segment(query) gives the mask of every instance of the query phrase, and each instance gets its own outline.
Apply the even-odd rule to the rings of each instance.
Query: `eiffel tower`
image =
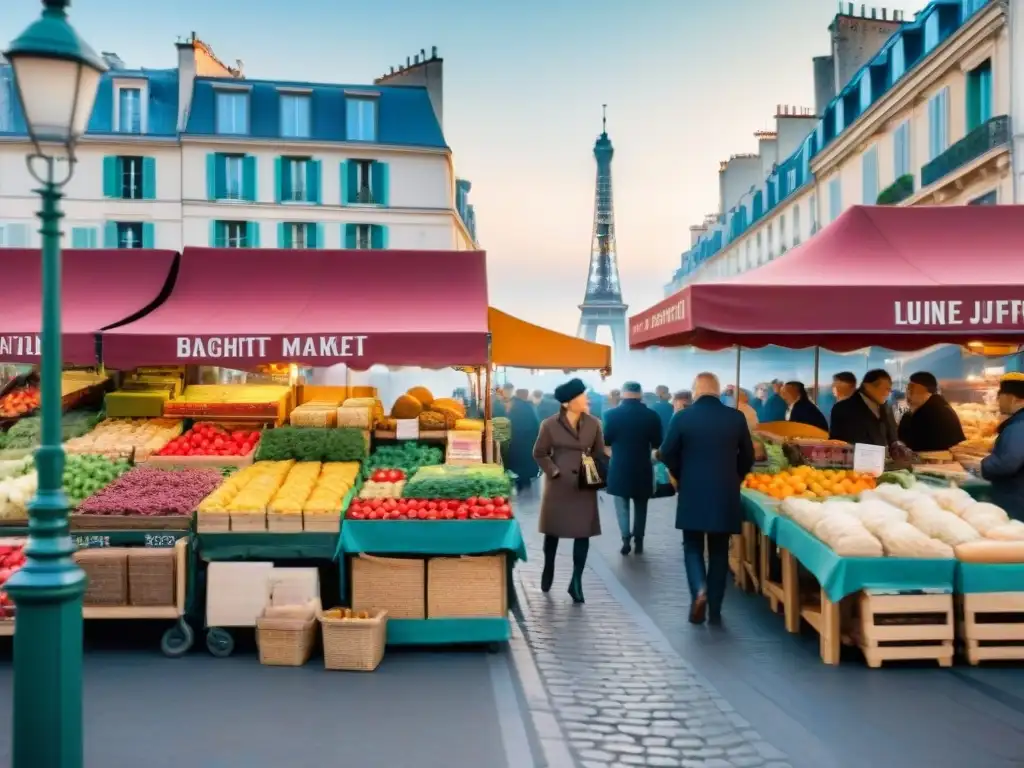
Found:
[[[597,166],[595,208],[590,262],[584,301],[579,307],[581,314],[577,336],[592,341],[596,340],[597,330],[602,326],[611,329],[614,356],[619,356],[627,352],[626,327],[626,312],[628,308],[623,302],[618,270],[615,237],[611,166],[614,151],[607,133],[606,105],[603,105],[602,132],[596,142],[593,150]]]

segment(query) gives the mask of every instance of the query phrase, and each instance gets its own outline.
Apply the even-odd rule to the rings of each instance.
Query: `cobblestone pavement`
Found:
[[[530,562],[517,569],[523,628],[551,710],[576,764],[588,768],[643,766],[659,768],[788,768],[791,764],[784,754],[768,743],[669,646],[650,633],[589,568],[584,580],[586,605],[574,606],[565,591],[571,570],[571,546],[567,541],[559,555],[555,588],[546,596],[539,587],[542,556],[536,526],[536,504],[527,497],[520,500],[519,513],[529,548]],[[553,723],[545,729],[540,721],[541,738],[552,735]]]

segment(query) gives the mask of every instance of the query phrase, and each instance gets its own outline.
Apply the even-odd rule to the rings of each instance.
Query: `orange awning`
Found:
[[[611,370],[611,350],[609,346],[588,341],[554,331],[526,322],[490,306],[488,314],[489,328],[491,335],[491,361],[493,365],[538,370],[599,370],[608,374]]]

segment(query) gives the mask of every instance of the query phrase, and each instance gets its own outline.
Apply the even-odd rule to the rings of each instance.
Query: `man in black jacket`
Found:
[[[780,393],[787,406],[786,421],[805,424],[827,432],[829,428],[828,423],[820,409],[812,402],[803,383],[796,381],[791,381],[784,385]]]
[[[915,452],[947,451],[953,446],[966,439],[958,416],[951,406],[938,392],[938,383],[936,377],[928,372],[917,372],[910,376],[905,396],[911,410],[899,421],[898,432],[899,439]]]
[[[831,413],[830,438],[852,444],[859,443],[889,447],[898,441],[897,427],[892,411],[887,402],[892,390],[892,378],[884,369],[875,369],[866,373],[856,394],[835,404]]]

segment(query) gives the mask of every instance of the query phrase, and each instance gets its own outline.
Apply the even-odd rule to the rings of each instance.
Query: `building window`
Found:
[[[282,93],[280,99],[281,137],[286,138],[309,138],[311,134],[310,127],[311,121],[310,117],[311,97],[306,94]]]
[[[829,220],[834,221],[841,213],[843,209],[841,180],[837,175],[829,183]]]
[[[0,132],[8,132],[13,130],[13,107],[14,103],[13,70],[9,65],[5,64],[0,65]]]
[[[991,60],[987,60],[980,65],[967,73],[966,84],[966,98],[967,128],[968,132],[988,121],[992,116],[992,69]]]
[[[781,214],[779,220],[779,233],[780,253],[784,252],[788,246],[785,214]]]
[[[387,227],[379,225],[359,224],[345,224],[344,229],[344,243],[346,249],[357,249],[362,250],[387,248]]]
[[[244,156],[234,155],[225,155],[224,160],[224,185],[220,199],[235,200],[244,200],[245,174]]]
[[[865,205],[877,205],[879,190],[877,146],[871,146],[862,156],[862,200]]]
[[[117,245],[116,247],[120,249],[136,249],[143,248],[143,226],[142,222],[116,222]]]
[[[103,159],[103,191],[104,197],[116,199],[155,199],[156,183],[156,169],[155,158],[132,156],[108,156]]]
[[[794,206],[792,210],[793,230],[793,242],[794,246],[799,245],[801,241],[801,231],[800,208],[800,204]]]
[[[256,158],[248,155],[214,153],[207,155],[207,194],[209,200],[257,201]]]
[[[95,227],[73,227],[71,231],[71,247],[78,249],[96,248],[98,245],[97,231]]]
[[[968,205],[996,205],[998,202],[998,197],[997,190],[994,189],[983,195],[973,199],[968,202]]]
[[[894,145],[894,174],[896,180],[911,173],[911,153],[910,130],[910,123],[909,119],[902,122],[895,130],[893,135]]]
[[[346,98],[346,136],[349,141],[377,142],[377,100],[369,98]]]
[[[767,260],[771,260],[775,255],[775,244],[773,228],[773,222],[769,222],[767,228],[767,233],[766,237],[767,243]]]
[[[120,162],[120,171],[121,177],[120,181],[121,199],[142,199],[143,187],[142,183],[143,171],[141,157],[121,157]]]
[[[949,125],[949,109],[948,98],[949,90],[947,86],[934,95],[928,102],[929,140],[929,160],[933,160],[947,149],[949,145],[948,129]]]
[[[215,92],[216,104],[216,124],[215,129],[217,134],[224,134],[243,135],[249,132],[249,96],[248,91],[222,90]]]
[[[277,198],[279,202],[320,202],[320,162],[307,158],[282,157],[276,161],[277,183]]]
[[[280,248],[291,249],[312,249],[321,247],[319,232],[319,225],[313,223],[291,222],[278,224],[278,243]]]
[[[349,160],[342,164],[343,173],[342,180],[344,185],[342,199],[344,204],[358,204],[389,205],[389,169],[388,164],[375,161],[361,160]]]
[[[125,87],[118,88],[118,114],[116,124],[116,131],[122,133],[141,134],[143,130],[142,125],[142,89],[138,87]]]
[[[0,247],[29,247],[29,225],[22,223],[10,223],[12,224],[0,225]]]
[[[252,222],[240,221],[214,221],[213,226],[213,246],[221,248],[241,248],[258,247],[256,232],[257,231]]]
[[[763,251],[762,246],[762,232],[758,231],[756,234],[756,263],[759,264],[762,262]]]

